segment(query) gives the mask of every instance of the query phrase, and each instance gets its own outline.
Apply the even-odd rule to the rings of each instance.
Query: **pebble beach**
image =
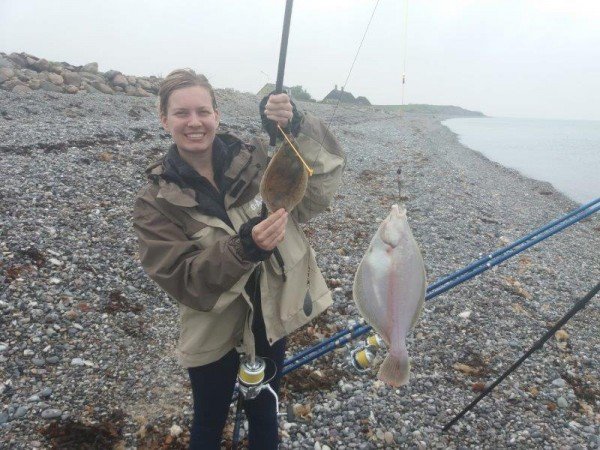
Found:
[[[19,92],[0,91],[0,427],[0,448],[91,448],[150,449],[185,448],[192,417],[191,393],[187,373],[174,360],[179,318],[177,307],[144,273],[137,259],[137,242],[131,224],[134,196],[145,182],[144,168],[162,156],[172,141],[159,125],[155,96],[132,96],[94,92],[65,93],[36,90]],[[280,404],[282,449],[475,448],[600,448],[600,301],[598,297],[448,432],[440,433],[443,426],[517,359],[600,280],[600,214],[596,214],[428,302],[407,344],[413,361],[410,385],[395,389],[378,382],[373,371],[361,375],[348,366],[349,346],[337,350],[284,377]],[[304,227],[334,297],[334,305],[317,320],[290,336],[289,355],[360,320],[352,299],[353,275],[375,231],[393,203],[404,203],[413,232],[423,252],[429,284],[580,206],[546,183],[528,179],[459,144],[457,137],[439,122],[448,116],[385,112],[372,107],[297,102],[299,108],[325,119],[348,155],[341,188],[329,210]],[[224,128],[244,138],[261,134],[257,96],[226,89],[216,91]],[[231,419],[224,433],[224,449],[231,445]],[[401,169],[400,193],[396,170]]]

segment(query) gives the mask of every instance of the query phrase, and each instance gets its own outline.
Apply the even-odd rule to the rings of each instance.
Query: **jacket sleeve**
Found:
[[[143,269],[162,289],[179,302],[191,308],[202,311],[210,311],[215,305],[221,294],[228,290],[240,280],[242,276],[253,269],[256,263],[244,259],[244,252],[239,236],[227,236],[217,240],[204,249],[197,240],[189,239],[181,228],[146,199],[139,196],[135,203],[133,225],[139,240],[139,255]]]
[[[313,175],[308,178],[308,186],[304,197],[292,212],[299,222],[305,222],[326,210],[330,204],[341,182],[342,175],[346,162],[346,157],[339,143],[322,120],[305,112],[296,141],[299,147],[299,151],[308,165],[314,170]]]

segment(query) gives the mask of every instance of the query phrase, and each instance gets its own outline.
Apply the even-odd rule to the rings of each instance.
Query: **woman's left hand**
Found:
[[[282,127],[286,127],[293,116],[293,108],[289,96],[284,93],[279,94],[273,94],[269,96],[265,109],[265,114],[268,119],[275,121]]]

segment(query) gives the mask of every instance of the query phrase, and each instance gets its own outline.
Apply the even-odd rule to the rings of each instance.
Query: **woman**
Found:
[[[300,151],[306,160],[314,164],[305,197],[292,211],[278,210],[262,220],[259,184],[268,161],[265,143],[257,139],[247,144],[229,133],[217,133],[220,117],[212,87],[204,76],[184,69],[171,72],[162,82],[159,92],[159,111],[162,125],[172,136],[174,143],[162,160],[147,169],[149,183],[138,193],[134,213],[134,227],[139,238],[141,263],[148,275],[180,305],[180,337],[177,352],[179,361],[189,371],[194,401],[194,415],[190,445],[192,449],[219,449],[239,366],[239,353],[262,356],[275,362],[278,371],[270,384],[277,392],[285,351],[285,336],[314,318],[331,304],[331,296],[316,264],[314,254],[298,224],[325,210],[337,189],[345,162],[344,154],[335,139],[319,119],[298,112],[286,94],[272,95],[261,103],[261,116],[265,125],[275,121],[294,135]],[[277,449],[278,427],[274,397],[265,389],[254,400],[246,400],[244,406],[249,422],[250,449]]]

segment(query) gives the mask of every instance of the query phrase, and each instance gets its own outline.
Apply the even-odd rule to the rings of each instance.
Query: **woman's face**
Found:
[[[171,134],[180,152],[189,152],[197,155],[204,154],[211,151],[219,120],[219,113],[213,108],[211,94],[205,87],[193,86],[174,90],[169,97],[167,107],[167,115],[160,116],[163,128]]]

